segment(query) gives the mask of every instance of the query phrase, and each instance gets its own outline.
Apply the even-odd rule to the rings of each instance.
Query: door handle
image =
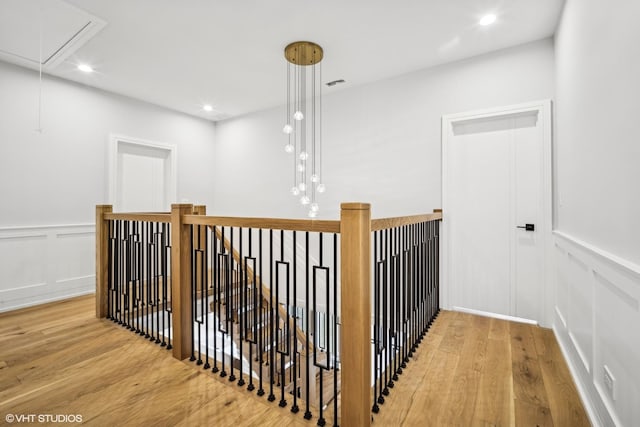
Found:
[[[533,224],[526,224],[523,226],[517,226],[517,228],[525,229],[527,231],[535,231],[535,225]]]

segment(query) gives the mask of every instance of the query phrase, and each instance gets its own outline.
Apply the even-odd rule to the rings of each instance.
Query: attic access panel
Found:
[[[61,63],[95,35],[106,25],[105,21],[61,0],[1,0],[0,5],[0,59],[9,62],[31,68],[38,68],[42,57],[42,65],[44,69],[51,70]]]

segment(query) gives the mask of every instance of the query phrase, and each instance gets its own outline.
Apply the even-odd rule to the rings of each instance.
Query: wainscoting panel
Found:
[[[95,228],[93,224],[80,224],[78,225],[43,226],[32,226],[0,228],[0,312],[94,292],[95,286]]]
[[[640,267],[556,230],[554,234],[555,283],[555,310],[554,329],[593,422],[597,425],[610,426],[640,426]]]
[[[569,335],[580,356],[585,368],[587,372],[591,371],[592,352],[593,320],[593,288],[591,278],[591,272],[589,267],[583,260],[584,258],[577,255],[572,251],[568,251],[568,267],[569,301],[570,301],[567,321],[569,326]]]

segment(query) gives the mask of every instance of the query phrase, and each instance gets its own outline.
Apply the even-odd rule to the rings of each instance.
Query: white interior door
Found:
[[[545,230],[550,226],[545,210],[545,126],[540,108],[519,110],[509,110],[486,114],[471,113],[446,117],[443,122],[446,179],[444,210],[448,244],[446,269],[450,288],[448,305],[452,308],[540,321],[544,318],[545,256]],[[534,226],[533,230],[526,230],[526,223]]]
[[[112,201],[117,212],[165,212],[170,210],[170,205],[175,199],[175,147],[161,145],[154,143],[137,141],[129,138],[114,137],[114,161],[112,173]]]

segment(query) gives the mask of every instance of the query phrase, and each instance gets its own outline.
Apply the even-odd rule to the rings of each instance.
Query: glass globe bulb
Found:
[[[296,111],[293,116],[295,120],[299,121],[303,120],[304,116],[304,114],[300,111]]]
[[[308,217],[313,218],[317,217],[317,211],[311,210],[308,213]]]
[[[307,159],[309,156],[307,152],[304,151],[300,153],[299,158],[303,161],[307,160]]]
[[[312,203],[310,207],[311,212],[317,212],[319,210],[319,206],[318,203]]]
[[[326,190],[326,188],[324,184],[320,183],[321,184],[318,184],[316,189],[318,193],[324,193]]]
[[[291,144],[286,144],[284,148],[285,152],[288,153],[292,153],[294,150],[294,146]]]
[[[293,127],[289,124],[285,124],[283,128],[283,132],[286,134],[291,134],[293,131]]]
[[[312,174],[310,178],[311,182],[314,182],[315,183],[319,181],[319,176],[316,174]]]
[[[308,205],[310,202],[310,200],[308,196],[305,195],[301,197],[300,201],[302,205]]]
[[[306,189],[306,184],[303,182],[301,182],[298,187],[300,191],[305,191]]]
[[[293,196],[297,196],[301,193],[300,192],[297,186],[295,186],[291,188],[291,192]]]
[[[301,163],[299,163],[297,168],[299,172],[301,172],[305,171],[305,165]]]

